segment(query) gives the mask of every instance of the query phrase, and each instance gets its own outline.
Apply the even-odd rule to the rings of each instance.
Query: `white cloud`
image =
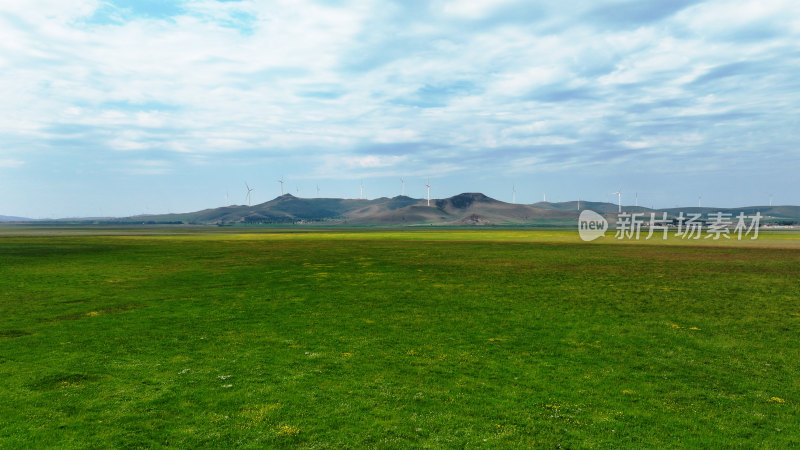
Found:
[[[136,160],[128,163],[121,171],[130,175],[163,175],[171,173],[173,171],[171,162],[161,160]]]
[[[407,129],[388,129],[384,130],[379,130],[374,138],[374,142],[382,143],[411,142],[418,140],[418,134],[415,130]]]
[[[506,4],[513,3],[513,0],[459,0],[446,2],[442,7],[442,11],[446,14],[473,19],[478,19],[484,16],[493,10]]]
[[[345,157],[340,159],[341,163],[348,168],[381,168],[393,166],[406,160],[408,158],[404,156],[389,156],[368,155],[364,156],[359,156]]]
[[[26,163],[22,160],[10,158],[0,158],[0,168],[18,168],[25,164]]]

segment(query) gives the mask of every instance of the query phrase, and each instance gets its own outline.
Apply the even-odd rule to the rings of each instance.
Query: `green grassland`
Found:
[[[585,244],[571,231],[489,230],[257,230],[99,228],[88,230],[0,229],[0,447],[333,447],[556,447],[792,447],[800,444],[800,234],[763,233],[758,241],[618,241],[609,237]]]

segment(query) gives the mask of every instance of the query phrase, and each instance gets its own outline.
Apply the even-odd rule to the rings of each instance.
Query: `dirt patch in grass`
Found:
[[[33,333],[23,330],[12,329],[8,330],[0,330],[0,338],[15,338],[28,335],[30,335]]]
[[[96,310],[78,313],[69,314],[56,317],[52,320],[57,321],[61,321],[76,320],[89,317],[94,317],[106,314],[111,314],[140,308],[144,305],[125,305],[121,306]]]
[[[33,390],[47,390],[60,389],[79,386],[82,383],[92,381],[97,379],[97,377],[92,375],[74,373],[70,374],[64,373],[58,373],[39,378],[39,379],[27,384],[27,387]]]

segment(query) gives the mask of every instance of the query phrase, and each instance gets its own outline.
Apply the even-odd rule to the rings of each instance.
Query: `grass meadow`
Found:
[[[618,241],[608,238],[581,243],[575,231],[481,230],[323,230],[295,232],[277,230],[117,229],[0,229],[0,447],[330,447],[710,447],[797,447],[800,437],[800,234],[763,233],[758,241]]]

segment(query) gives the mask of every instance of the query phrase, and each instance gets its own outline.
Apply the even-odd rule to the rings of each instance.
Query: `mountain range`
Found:
[[[225,225],[248,224],[315,224],[338,225],[452,225],[547,225],[551,226],[574,225],[580,210],[589,209],[607,216],[613,221],[616,217],[619,206],[613,203],[577,201],[553,203],[515,204],[497,200],[480,193],[463,193],[446,199],[427,200],[401,196],[372,199],[300,198],[287,193],[267,202],[251,206],[238,205],[208,209],[191,213],[137,216],[115,220],[123,223],[202,224]],[[770,220],[800,223],[800,206],[760,206],[737,208],[703,208],[693,207],[656,210],[644,207],[624,206],[625,212],[666,212],[673,216],[680,212],[705,214],[718,212],[753,214],[757,211]]]
[[[452,197],[428,201],[405,196],[385,197],[374,199],[302,198],[287,194],[257,205],[233,205],[186,213],[143,215],[121,218],[87,218],[34,221],[38,223],[117,224],[192,224],[225,226],[267,224],[285,225],[303,224],[360,226],[365,225],[403,226],[424,225],[444,225],[448,226],[477,225],[570,226],[574,225],[580,210],[589,209],[606,216],[612,222],[616,219],[618,205],[605,202],[576,201],[553,203],[516,204],[503,202],[478,193],[463,193]],[[634,206],[623,206],[625,212],[666,212],[672,217],[681,212],[709,214],[719,211],[736,215],[740,212],[750,215],[760,212],[766,221],[782,224],[800,224],[800,206],[756,206],[737,208],[700,208],[696,207],[657,209]],[[25,218],[0,216],[1,222],[35,222]]]
[[[31,221],[31,219],[20,217],[8,216],[0,215],[0,222],[24,222]]]

